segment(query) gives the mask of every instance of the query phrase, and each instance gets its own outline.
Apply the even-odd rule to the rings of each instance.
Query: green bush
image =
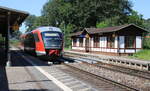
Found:
[[[144,38],[143,43],[143,48],[146,49],[150,49],[150,38]]]

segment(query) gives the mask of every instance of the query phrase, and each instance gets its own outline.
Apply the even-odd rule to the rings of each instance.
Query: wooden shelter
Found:
[[[2,34],[2,35],[5,39],[5,45],[4,43],[5,49],[4,48],[5,53],[4,51],[5,56],[3,60],[0,60],[0,66],[5,66],[7,61],[10,61],[10,57],[9,44],[9,37],[11,32],[13,32],[13,30],[17,30],[19,29],[19,25],[21,25],[21,24],[29,14],[27,12],[21,11],[14,9],[9,8],[0,6],[0,34]]]
[[[86,28],[79,32],[74,33],[71,35],[72,41],[72,50],[88,52],[92,52],[104,54],[117,55],[129,55],[141,50],[142,48],[142,37],[147,31],[144,29],[140,27],[133,24],[128,24],[124,25],[112,27],[102,28]]]

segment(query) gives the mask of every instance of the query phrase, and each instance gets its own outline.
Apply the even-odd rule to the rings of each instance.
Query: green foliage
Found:
[[[148,19],[144,21],[144,25],[146,29],[150,32],[150,19]],[[150,35],[150,34],[149,33],[149,35]]]
[[[131,3],[127,0],[113,0],[115,1],[109,0],[51,0],[44,5],[42,13],[42,16],[45,16],[47,19],[48,24],[52,25],[53,26],[58,26],[63,22],[65,22],[65,25],[70,24],[74,25],[78,28],[83,27],[81,28],[88,27],[95,27],[97,22],[101,21],[107,18],[113,17],[117,15],[118,16],[125,16],[129,14],[131,10]]]
[[[34,24],[36,20],[37,19],[35,15],[31,15],[25,20],[25,24],[27,28],[26,32],[29,31],[33,30],[35,28]]]
[[[143,15],[139,14],[137,13],[139,12],[137,12],[133,10],[132,9],[131,15],[128,16],[128,22],[129,24],[133,23],[139,26],[144,27],[144,22]]]
[[[102,28],[107,27],[133,23],[144,28],[146,28],[150,30],[150,19],[144,21],[142,15],[135,11],[131,9],[132,5],[132,3],[128,0],[49,0],[43,7],[42,13],[40,17],[39,15],[38,17],[33,15],[29,16],[25,23],[26,27],[27,27],[27,31],[30,31],[39,26],[49,26],[60,27],[63,31],[65,36],[64,37],[66,44],[65,42],[65,47],[69,47],[71,44],[70,36],[69,36],[73,31],[74,30],[78,30],[87,27],[93,27]],[[144,42],[144,47],[145,45],[149,45],[149,43],[145,43],[148,41]]]
[[[105,21],[101,21],[103,22],[97,23],[96,27],[99,28],[104,28],[109,26],[109,22]]]
[[[142,50],[133,55],[132,58],[136,58],[146,60],[150,60],[150,55],[149,57],[150,53],[150,50],[149,49],[146,49]]]
[[[12,34],[12,38],[19,39],[21,34],[23,34],[19,31],[14,31]]]
[[[27,31],[30,31],[34,29],[35,27],[43,25],[52,26],[59,26],[63,23],[64,23],[66,27],[68,24],[72,24],[77,29],[88,27],[96,27],[96,23],[104,21],[108,18],[116,17],[125,17],[130,14],[131,10],[131,2],[130,2],[127,0],[50,0],[43,6],[42,15],[43,16],[37,17],[33,15],[29,16],[25,23],[28,28]],[[123,18],[119,21],[121,22],[127,19]],[[107,25],[106,23],[105,27]],[[109,23],[108,25],[110,25]],[[116,25],[115,23],[114,25]]]
[[[31,31],[36,28],[40,26],[44,26],[48,25],[46,22],[46,18],[42,16],[37,16],[39,17],[32,15],[31,15],[26,19],[25,24],[27,28],[26,32]]]
[[[74,28],[75,27],[71,24],[68,24],[66,27],[64,23],[62,23],[59,27],[61,28],[64,34],[64,40],[65,48],[69,48],[71,45],[71,41],[70,36],[71,32]]]
[[[20,41],[17,39],[11,39],[10,42],[10,44],[17,47],[18,45],[19,47]]]
[[[4,39],[0,33],[0,43],[5,41],[4,40]]]
[[[111,27],[111,26],[117,26],[117,25],[121,25],[122,23],[120,21],[121,20],[121,17],[117,16],[105,19],[105,20],[99,23],[97,23],[97,25],[96,25],[97,28]],[[124,23],[124,22],[123,23]]]
[[[137,12],[133,10],[130,12],[132,13],[123,17],[117,16],[105,19],[104,21],[100,22],[97,23],[96,27],[99,28],[108,27],[120,25],[127,24],[132,24],[132,23],[142,27],[145,28],[143,16],[142,15],[137,13]]]
[[[150,49],[150,38],[144,38],[143,43],[143,47],[146,49]]]

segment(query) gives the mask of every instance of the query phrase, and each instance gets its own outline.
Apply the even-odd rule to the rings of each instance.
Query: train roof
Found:
[[[61,32],[62,33],[61,29],[56,27],[46,26],[42,26],[44,27],[39,27],[34,30],[38,30],[42,32],[49,31],[54,31]]]

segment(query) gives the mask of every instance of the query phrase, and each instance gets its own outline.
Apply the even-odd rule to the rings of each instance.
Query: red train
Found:
[[[21,44],[25,52],[27,52],[43,58],[43,57],[46,58],[51,59],[51,60],[56,58],[62,56],[63,46],[63,35],[62,31],[58,28],[54,27],[40,27],[32,31],[25,34],[21,35]]]

